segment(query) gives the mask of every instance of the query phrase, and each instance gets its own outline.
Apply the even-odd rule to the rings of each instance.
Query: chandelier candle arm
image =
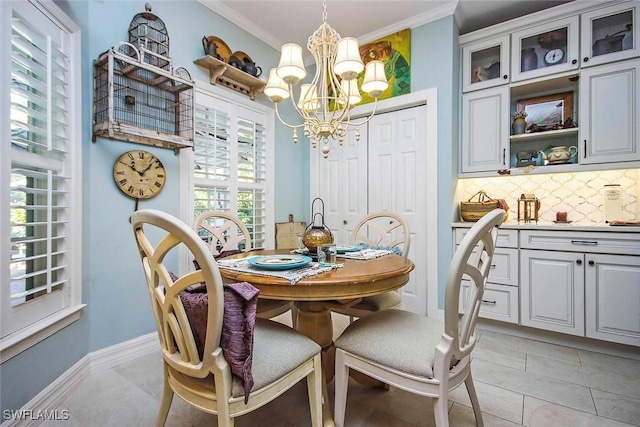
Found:
[[[360,55],[358,41],[352,37],[342,38],[327,22],[327,1],[323,0],[322,24],[308,39],[307,47],[313,56],[316,66],[314,75],[310,83],[301,84],[299,92],[293,88],[308,75],[304,65],[301,46],[293,43],[284,44],[281,49],[281,55],[278,67],[271,70],[264,92],[275,104],[276,115],[283,124],[293,130],[293,140],[297,143],[297,128],[303,127],[305,136],[309,139],[314,148],[321,140],[324,157],[328,157],[330,138],[342,144],[349,128],[356,127],[355,136],[359,140],[359,126],[367,123],[374,116],[377,105],[377,99],[388,87],[384,66],[381,61],[370,61],[365,66]],[[374,98],[373,112],[359,124],[351,121],[350,110],[362,100],[356,77],[365,71],[361,90]],[[278,103],[290,97],[295,112],[304,120],[301,125],[291,125],[282,120],[278,112]],[[295,99],[296,91],[300,95]]]

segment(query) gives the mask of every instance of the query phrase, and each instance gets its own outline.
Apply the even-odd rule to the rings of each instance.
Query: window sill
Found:
[[[0,340],[0,364],[6,361],[64,328],[79,319],[81,314],[81,311],[87,304],[80,304],[73,307],[68,308],[28,327],[7,336]]]

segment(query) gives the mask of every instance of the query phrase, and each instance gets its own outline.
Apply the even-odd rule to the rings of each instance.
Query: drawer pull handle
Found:
[[[579,240],[571,240],[572,245],[573,244],[580,245],[597,245],[598,243],[597,241]]]
[[[494,305],[498,302],[495,300],[494,301],[482,299],[481,302],[484,304],[490,304]]]

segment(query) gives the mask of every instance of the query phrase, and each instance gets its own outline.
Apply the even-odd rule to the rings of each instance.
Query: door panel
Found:
[[[584,277],[583,254],[579,253],[560,252],[536,250],[521,250],[521,321],[523,325],[581,336],[584,336]]]
[[[631,345],[640,345],[640,257],[598,254],[586,254],[587,264],[585,268],[586,306],[587,313],[586,320],[586,336]]]
[[[411,236],[409,256],[416,266],[409,282],[400,291],[403,298],[403,309],[426,315],[427,300],[426,245],[427,236],[426,223],[426,169],[418,166],[425,163],[427,153],[424,139],[426,134],[425,118],[427,105],[374,116],[369,125],[369,211],[388,210],[401,214],[409,225]]]
[[[360,129],[361,137],[357,142],[354,135],[355,129],[350,129],[345,139],[342,147],[333,147],[327,159],[320,158],[318,163],[319,167],[320,196],[325,202],[325,222],[332,232],[336,243],[345,243],[349,242],[352,229],[357,222],[367,211],[367,129],[365,125]]]

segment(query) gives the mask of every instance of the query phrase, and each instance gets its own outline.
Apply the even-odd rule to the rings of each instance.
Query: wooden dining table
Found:
[[[330,308],[343,304],[354,304],[360,301],[363,297],[372,296],[399,289],[407,283],[411,272],[414,268],[413,262],[405,257],[392,254],[368,260],[347,259],[339,257],[336,262],[343,266],[326,272],[303,278],[293,286],[286,279],[249,272],[241,272],[220,267],[220,272],[225,281],[245,281],[253,284],[260,291],[259,298],[294,301],[298,310],[297,329],[316,342],[322,347],[323,375],[325,377],[323,413],[325,427],[333,426],[326,389],[326,381],[333,380],[334,370],[335,349],[333,345],[333,326]],[[235,255],[234,258],[244,258],[258,255],[289,254],[286,250],[260,250]]]

